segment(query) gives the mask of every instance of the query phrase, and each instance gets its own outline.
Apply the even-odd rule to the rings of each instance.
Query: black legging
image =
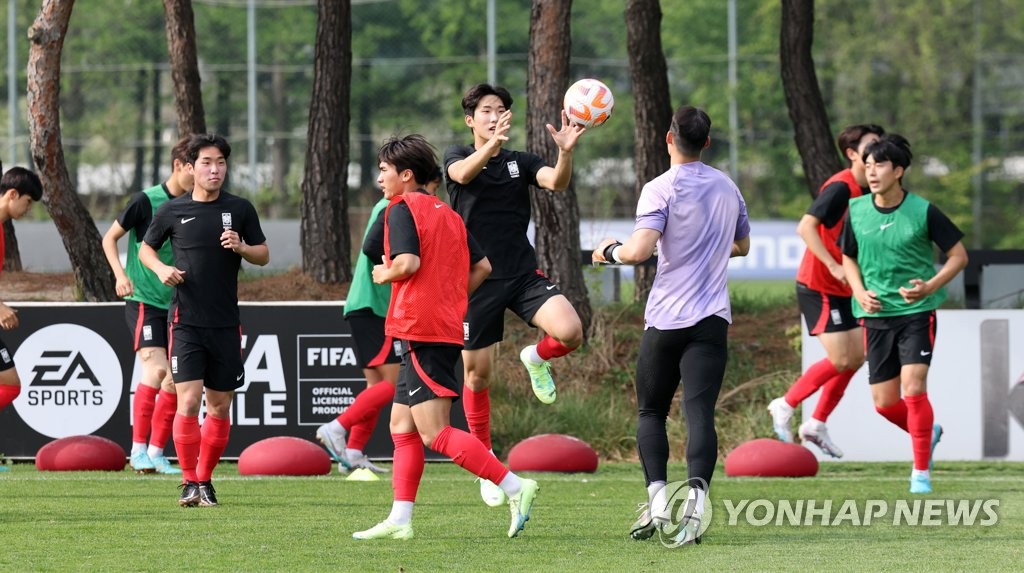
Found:
[[[666,422],[673,397],[681,379],[683,386],[683,408],[688,437],[686,456],[690,485],[710,484],[717,459],[717,434],[714,421],[714,411],[721,387],[728,355],[727,342],[728,322],[717,316],[710,316],[687,328],[662,331],[649,327],[643,334],[637,363],[636,386],[638,409],[637,445],[647,484],[656,481],[667,481],[667,463],[669,452]]]

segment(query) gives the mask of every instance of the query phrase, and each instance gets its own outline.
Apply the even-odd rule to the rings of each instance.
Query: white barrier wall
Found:
[[[935,351],[928,379],[928,392],[935,414],[935,420],[943,426],[945,432],[935,455],[936,460],[995,460],[1024,461],[1024,342],[1024,310],[939,310]],[[866,363],[851,381],[844,398],[828,420],[829,434],[844,453],[843,461],[911,461],[912,455],[909,436],[877,413],[871,401]],[[809,336],[803,326],[803,368],[825,357],[824,350],[815,338]],[[818,394],[804,402],[803,415],[805,421],[813,413]],[[822,460],[829,460],[815,446],[808,446]]]

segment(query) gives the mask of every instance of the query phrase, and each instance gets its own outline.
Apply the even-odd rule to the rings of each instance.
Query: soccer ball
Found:
[[[587,78],[579,80],[568,89],[564,97],[563,106],[569,121],[580,125],[586,128],[592,128],[602,125],[611,115],[614,105],[614,97],[607,85],[596,79]]]

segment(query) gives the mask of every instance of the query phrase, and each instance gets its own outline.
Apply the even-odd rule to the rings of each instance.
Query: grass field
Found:
[[[632,463],[604,464],[595,475],[534,474],[542,486],[531,519],[518,539],[507,539],[508,509],[483,506],[470,475],[452,464],[431,464],[426,469],[414,518],[415,540],[355,542],[350,535],[385,518],[390,507],[390,482],[347,482],[341,474],[310,478],[240,477],[234,464],[222,464],[215,474],[219,508],[178,508],[175,478],[99,472],[65,473],[40,472],[22,463],[0,476],[6,500],[0,512],[3,549],[0,553],[0,571],[677,571],[689,568],[705,571],[819,570],[876,571],[1019,570],[1024,558],[1024,463],[941,463],[934,474],[935,494],[911,497],[907,492],[908,464],[825,463],[817,477],[797,479],[726,478],[720,466],[712,487],[713,519],[701,545],[667,549],[656,540],[635,543],[626,535],[644,491],[639,465]],[[756,525],[765,515],[764,502],[749,524],[746,512],[734,510],[744,500],[815,500],[818,507],[832,499],[829,522],[836,520],[846,499],[866,513],[865,500],[884,500],[889,512],[859,527],[848,516],[843,525],[822,526],[820,516],[810,525]],[[996,500],[997,523],[982,527],[983,511],[974,526],[950,526],[944,512],[935,526],[893,524],[897,503],[918,500]],[[672,465],[669,478],[684,476],[685,467]]]

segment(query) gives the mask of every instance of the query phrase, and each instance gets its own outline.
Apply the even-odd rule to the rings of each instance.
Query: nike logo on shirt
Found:
[[[195,219],[197,217],[191,217],[189,218],[182,218],[181,220],[181,224],[185,224]]]
[[[434,206],[435,210],[437,208],[441,208],[442,206],[442,204],[435,204]]]
[[[895,224],[895,222],[891,222],[889,223],[888,223],[880,225],[880,230],[884,231],[886,228],[890,227]]]
[[[236,377],[236,381],[240,381],[243,379],[244,375],[244,372]]]

